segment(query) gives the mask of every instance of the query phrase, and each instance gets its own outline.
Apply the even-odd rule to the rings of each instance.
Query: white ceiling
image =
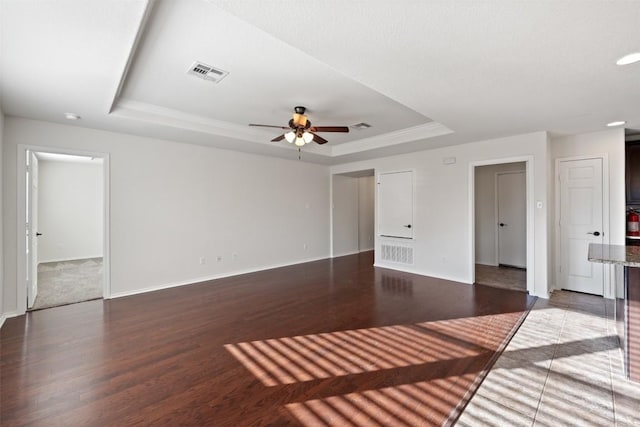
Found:
[[[627,53],[640,51],[640,1],[534,0],[419,1],[237,0],[129,0],[0,0],[0,95],[4,114],[296,159],[298,153],[286,142],[271,143],[280,130],[248,127],[248,123],[286,125],[295,105],[305,105],[313,125],[350,125],[366,121],[372,128],[343,134],[321,133],[330,143],[304,146],[303,160],[331,164],[542,130],[562,134],[602,130],[607,122],[626,119],[628,128],[640,127],[640,64],[618,67],[614,61]],[[225,79],[216,85],[185,73],[195,60],[229,71]],[[83,119],[71,123],[63,118],[65,112],[78,113]]]

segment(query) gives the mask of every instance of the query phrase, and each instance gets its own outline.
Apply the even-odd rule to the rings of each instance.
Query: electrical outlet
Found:
[[[223,257],[219,255],[218,257],[217,255],[217,262],[221,262],[223,259]]]
[[[306,250],[307,250],[308,247],[306,243],[303,244],[303,249]]]
[[[199,263],[200,265],[204,265],[205,263],[205,257],[201,256],[199,259]]]

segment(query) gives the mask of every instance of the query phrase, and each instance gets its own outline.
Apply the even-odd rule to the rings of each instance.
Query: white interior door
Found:
[[[602,158],[559,162],[560,198],[560,286],[564,289],[599,295],[603,295],[604,286],[603,265],[598,263],[592,263],[587,260],[588,247],[589,243],[603,243],[603,185]]]
[[[497,226],[498,234],[498,264],[526,268],[526,176],[524,172],[518,172],[497,173],[497,208],[498,222]]]
[[[27,210],[27,228],[28,248],[27,265],[28,263],[27,282],[28,284],[27,297],[28,308],[32,308],[38,293],[38,285],[37,281],[38,277],[38,201],[38,159],[34,152],[29,152],[28,179]]]
[[[380,235],[390,237],[413,238],[413,171],[404,171],[406,172],[382,173],[379,175],[378,208],[378,230]]]

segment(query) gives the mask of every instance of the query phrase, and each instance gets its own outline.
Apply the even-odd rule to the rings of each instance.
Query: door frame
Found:
[[[520,173],[525,173],[525,182],[526,180],[526,169],[524,170],[518,170],[498,172],[495,173],[494,183],[495,193],[495,205],[494,209],[495,219],[494,223],[495,227],[495,253],[496,265],[500,265],[499,248],[499,230],[497,226],[499,220],[499,200],[498,183],[499,175],[513,174]],[[525,184],[525,190],[526,188],[526,182]],[[525,226],[526,229],[526,223]]]
[[[609,244],[610,240],[610,208],[609,203],[610,199],[609,188],[609,162],[607,153],[602,153],[598,154],[555,158],[555,164],[554,175],[555,207],[554,230],[555,234],[554,257],[554,289],[561,289],[561,276],[560,272],[561,260],[561,240],[560,217],[561,206],[560,193],[560,179],[559,168],[561,162],[597,159],[602,159],[602,192],[603,196],[602,200],[603,206],[602,218],[603,222],[603,244]],[[614,298],[615,293],[611,285],[616,282],[611,278],[615,273],[615,269],[605,264],[603,275],[603,296],[606,298]]]
[[[334,250],[334,198],[334,176],[343,176],[352,178],[369,177],[374,177],[374,186],[377,187],[377,177],[376,170],[373,166],[368,168],[359,169],[352,171],[336,173],[331,173],[329,176],[329,238],[329,254],[330,258],[342,256],[350,254],[336,254]],[[377,189],[374,187],[374,200],[373,213],[374,221],[373,240],[374,252],[376,247],[377,235],[377,224],[376,220],[377,216]],[[358,251],[353,253],[360,253],[360,248],[358,243]]]
[[[103,298],[107,299],[111,297],[110,267],[110,178],[109,153],[87,151],[54,147],[18,144],[17,157],[17,236],[17,250],[16,254],[17,262],[17,315],[26,314],[27,306],[27,292],[26,267],[27,263],[26,254],[26,184],[26,151],[94,157],[103,159]]]
[[[531,295],[535,295],[535,290],[534,273],[535,269],[534,234],[534,208],[535,204],[533,187],[534,183],[534,156],[529,155],[513,157],[493,159],[469,162],[469,179],[469,213],[468,217],[469,237],[469,258],[468,262],[470,267],[471,284],[475,284],[475,183],[475,168],[480,166],[497,165],[499,164],[525,162],[526,187],[526,240],[527,238],[526,247],[527,252],[526,257],[527,266],[526,271],[526,286],[527,292]]]
[[[27,272],[26,276],[27,294],[27,309],[32,308],[38,293],[38,285],[37,268],[39,256],[37,247],[38,245],[38,226],[39,190],[39,159],[35,152],[29,151],[30,155],[25,158],[25,164],[28,160],[28,178],[26,183],[25,190],[28,189],[28,199],[26,199],[26,205],[30,208],[25,216],[29,226],[27,232],[28,238],[26,245],[29,255],[27,258]],[[34,194],[34,187],[38,190]]]

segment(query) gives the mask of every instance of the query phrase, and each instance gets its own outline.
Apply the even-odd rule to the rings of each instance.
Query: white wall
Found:
[[[376,235],[376,265],[469,283],[473,281],[473,261],[472,252],[473,228],[470,205],[470,179],[471,163],[505,159],[528,157],[532,158],[532,188],[534,200],[542,202],[542,208],[533,210],[535,249],[532,254],[533,294],[546,297],[548,280],[547,258],[548,220],[546,206],[548,206],[548,141],[546,132],[535,133],[442,148],[403,155],[333,166],[331,173],[343,173],[374,168],[377,174],[387,171],[415,169],[416,189],[414,240],[402,242],[414,247],[414,265],[407,266],[384,262],[380,258],[380,245],[388,240]],[[443,165],[444,157],[456,157],[456,164]]]
[[[5,117],[0,109],[0,242],[3,242],[4,216],[3,194],[4,192],[3,162],[4,140],[3,136],[4,134],[4,125]],[[7,312],[4,307],[4,252],[3,245],[0,243],[0,328],[4,321],[4,314]]]
[[[285,160],[84,128],[8,117],[5,123],[5,154],[4,163],[5,193],[4,226],[15,231],[17,222],[16,168],[18,143],[109,153],[110,159],[111,294],[116,296],[241,272],[329,257],[329,167],[292,160]],[[7,310],[15,310],[17,305],[16,268],[16,233],[5,234],[4,247],[6,257],[5,282],[12,285],[5,288]],[[205,264],[198,263],[201,256],[205,258]]]
[[[608,211],[604,214],[608,217],[609,237],[605,236],[605,243],[625,245],[626,214],[625,201],[625,152],[624,129],[614,129],[605,131],[551,138],[550,149],[554,165],[557,159],[568,158],[579,156],[599,156],[604,155],[608,161],[606,167],[609,184],[607,188],[609,195]],[[551,240],[552,244],[550,262],[554,286],[557,282],[556,276],[557,270],[557,263],[556,256],[558,251],[556,239],[558,219],[555,208],[550,214],[553,219],[551,230]],[[605,272],[610,279],[605,288],[605,297],[613,297],[614,275],[614,269],[609,266],[605,266]],[[555,196],[555,184],[557,180],[557,170],[553,175],[553,184],[551,188]]]
[[[358,177],[358,238],[359,242],[358,246],[360,252],[374,249],[374,243],[375,225],[374,221],[375,205],[375,176]]]
[[[103,257],[103,174],[102,163],[88,163],[39,160],[38,215],[38,231],[43,234],[38,239],[38,262],[46,262]]]
[[[494,165],[480,166],[475,168],[475,251],[476,263],[488,265],[498,265],[498,261],[496,257],[496,174],[501,172],[516,171],[525,171],[527,163],[521,162],[502,164]]]
[[[333,257],[356,253],[359,251],[358,244],[358,230],[359,224],[358,201],[359,179],[351,177],[338,175],[334,175],[332,179],[333,185],[332,189],[333,229]]]

